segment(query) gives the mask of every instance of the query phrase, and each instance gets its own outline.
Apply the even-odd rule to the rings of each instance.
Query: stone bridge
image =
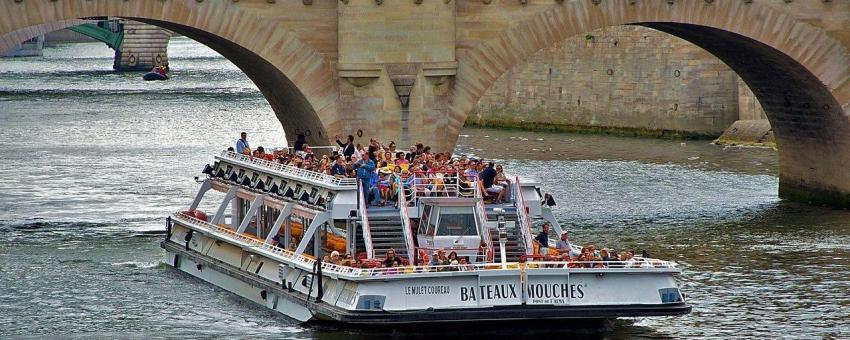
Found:
[[[209,46],[236,64],[254,81],[271,105],[290,139],[302,132],[311,144],[328,144],[334,134],[353,134],[365,138],[373,136],[406,144],[421,140],[445,151],[453,147],[467,115],[485,92],[504,72],[534,53],[566,39],[607,26],[640,25],[672,34],[702,47],[729,65],[748,85],[762,104],[775,133],[780,156],[780,195],[791,199],[850,206],[850,54],[850,1],[823,0],[343,0],[0,0],[0,47],[17,44],[14,32],[48,24],[83,18],[120,17],[155,25],[182,34]]]

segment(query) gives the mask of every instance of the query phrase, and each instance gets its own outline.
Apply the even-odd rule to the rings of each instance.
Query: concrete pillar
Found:
[[[123,43],[119,51],[116,51],[114,69],[120,71],[148,71],[155,66],[164,66],[168,67],[168,61],[167,46],[172,33],[159,27],[129,20],[124,22],[124,38]]]

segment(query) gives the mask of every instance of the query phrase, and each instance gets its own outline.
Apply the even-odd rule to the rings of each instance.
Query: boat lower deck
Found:
[[[475,308],[429,308],[399,311],[375,310],[350,310],[335,306],[313,296],[291,289],[291,281],[285,287],[282,282],[276,282],[216,259],[210,257],[176,243],[164,240],[161,245],[166,251],[166,263],[176,268],[250,300],[300,321],[329,321],[350,324],[373,325],[394,325],[416,323],[458,323],[492,321],[523,320],[609,319],[621,317],[666,316],[688,314],[692,308],[685,303],[616,305],[516,305]]]

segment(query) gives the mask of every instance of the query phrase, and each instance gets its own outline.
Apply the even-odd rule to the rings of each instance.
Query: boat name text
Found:
[[[446,295],[450,294],[450,286],[446,285],[423,285],[419,286],[405,286],[405,295]]]

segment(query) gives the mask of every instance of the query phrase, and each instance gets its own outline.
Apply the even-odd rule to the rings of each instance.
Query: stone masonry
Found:
[[[580,36],[575,36],[536,53],[501,76],[485,94],[467,120],[467,124],[491,126],[522,127],[569,130],[602,130],[645,135],[665,135],[716,137],[739,118],[738,76],[729,67],[706,51],[688,42],[665,33],[638,26],[615,26],[592,31]],[[750,92],[750,106],[759,105]]]

